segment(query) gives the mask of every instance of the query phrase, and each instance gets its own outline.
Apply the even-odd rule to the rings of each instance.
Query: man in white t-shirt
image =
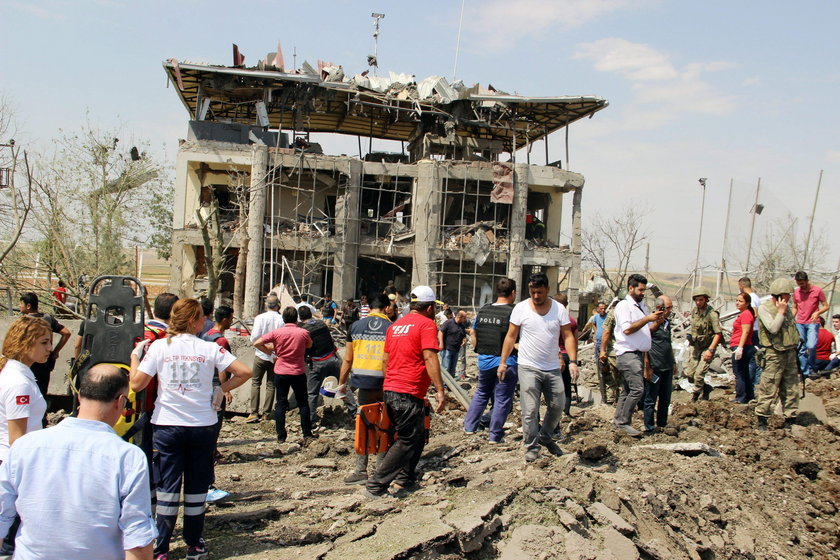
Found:
[[[565,307],[548,296],[548,278],[543,272],[530,275],[528,285],[530,298],[517,304],[511,314],[508,332],[504,340],[498,373],[499,379],[503,381],[507,368],[506,363],[518,339],[518,369],[522,415],[523,444],[526,448],[525,462],[533,462],[538,458],[541,445],[554,455],[562,455],[562,450],[551,437],[563,414],[565,402],[565,391],[561,373],[560,340],[562,335],[570,361],[570,370],[573,381],[578,378],[577,341],[572,331],[568,312]],[[539,423],[540,395],[545,396],[547,411],[541,427]]]
[[[256,423],[263,417],[271,419],[274,405],[275,393],[273,378],[273,369],[275,356],[255,349],[255,357],[252,372],[250,400],[250,415],[245,419],[246,423]],[[285,325],[279,312],[280,302],[279,298],[272,293],[265,299],[266,312],[256,315],[250,337],[252,343],[264,335]],[[262,412],[260,412],[260,390],[265,376],[266,382],[265,394],[263,401]]]
[[[644,305],[644,299],[647,282],[646,277],[633,273],[628,279],[628,293],[625,299],[618,303],[615,308],[614,348],[616,353],[617,368],[622,378],[621,390],[616,406],[616,410],[613,422],[616,428],[634,437],[639,437],[642,433],[631,426],[632,416],[644,394],[644,372],[649,366],[647,354],[651,347],[651,334],[649,324],[659,319],[665,312],[659,311],[649,314]]]

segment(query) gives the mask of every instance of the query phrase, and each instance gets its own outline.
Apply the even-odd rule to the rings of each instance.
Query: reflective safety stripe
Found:
[[[158,505],[156,508],[156,514],[160,515],[169,516],[177,516],[178,512],[178,506],[166,506]]]
[[[184,508],[184,516],[197,516],[203,514],[205,511],[205,507],[203,504],[200,506],[192,506]]]
[[[193,494],[185,494],[184,499],[185,503],[203,503],[206,499],[207,493]]]
[[[156,493],[157,499],[161,501],[171,502],[175,502],[177,503],[180,499],[180,493],[165,492],[157,490]]]

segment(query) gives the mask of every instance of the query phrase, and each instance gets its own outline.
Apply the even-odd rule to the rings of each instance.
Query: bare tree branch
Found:
[[[613,296],[624,287],[629,271],[633,263],[632,257],[647,241],[649,234],[644,223],[647,214],[631,206],[620,215],[610,218],[595,214],[584,229],[582,238],[583,260],[596,268]]]

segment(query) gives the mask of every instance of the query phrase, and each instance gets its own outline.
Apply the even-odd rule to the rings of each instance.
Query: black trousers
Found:
[[[286,413],[289,408],[288,395],[290,388],[293,392],[299,408],[302,434],[306,437],[312,437],[312,423],[307,391],[307,378],[306,374],[296,375],[279,375],[275,374],[274,378],[276,403],[274,412],[277,437],[278,441],[283,442],[287,439],[286,422]]]
[[[397,439],[387,452],[383,460],[378,462],[376,471],[367,483],[367,489],[374,494],[383,494],[392,482],[405,486],[416,482],[416,468],[425,446],[425,428],[424,424],[425,404],[423,400],[408,394],[389,391],[384,391],[384,400],[393,428],[399,433]]]
[[[158,535],[154,554],[168,553],[178,511],[183,481],[184,506],[183,538],[188,546],[197,546],[202,536],[205,512],[205,502],[213,470],[213,461],[216,433],[216,425],[202,427],[168,426],[155,425],[154,430],[154,462],[158,483],[156,493],[157,497],[156,520]]]

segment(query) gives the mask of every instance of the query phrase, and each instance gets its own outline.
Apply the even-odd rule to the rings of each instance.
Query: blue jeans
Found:
[[[757,352],[753,351],[753,357],[748,366],[749,376],[754,388],[757,387],[760,381],[762,372],[762,368],[758,366],[756,359]],[[753,330],[752,343],[755,351],[759,346],[758,335],[758,331]],[[754,389],[753,390],[754,395]]]
[[[517,366],[508,366],[503,382],[498,380],[497,369],[479,370],[478,384],[472,399],[464,421],[464,431],[473,432],[477,430],[482,415],[492,395],[493,399],[489,432],[489,440],[497,442],[501,441],[504,435],[504,424],[512,408],[512,401],[518,379]]]
[[[743,404],[747,403],[755,398],[754,387],[753,381],[749,371],[750,364],[754,364],[755,348],[753,345],[748,345],[743,348],[743,354],[741,360],[735,360],[733,355],[732,364],[733,370],[736,380],[736,402]],[[737,347],[736,345],[730,348],[734,352]]]
[[[448,350],[444,349],[441,353],[441,362],[442,366],[452,377],[456,377],[456,370],[459,352],[459,350]]]
[[[644,423],[646,431],[652,431],[656,426],[663,428],[667,426],[668,410],[671,400],[673,376],[673,369],[669,370],[654,370],[654,379],[658,378],[656,382],[644,380]]]
[[[808,375],[811,369],[816,369],[816,348],[818,333],[820,327],[819,323],[811,323],[803,324],[797,323],[796,326],[800,336],[805,344],[800,348],[799,355],[799,360],[803,375]]]

